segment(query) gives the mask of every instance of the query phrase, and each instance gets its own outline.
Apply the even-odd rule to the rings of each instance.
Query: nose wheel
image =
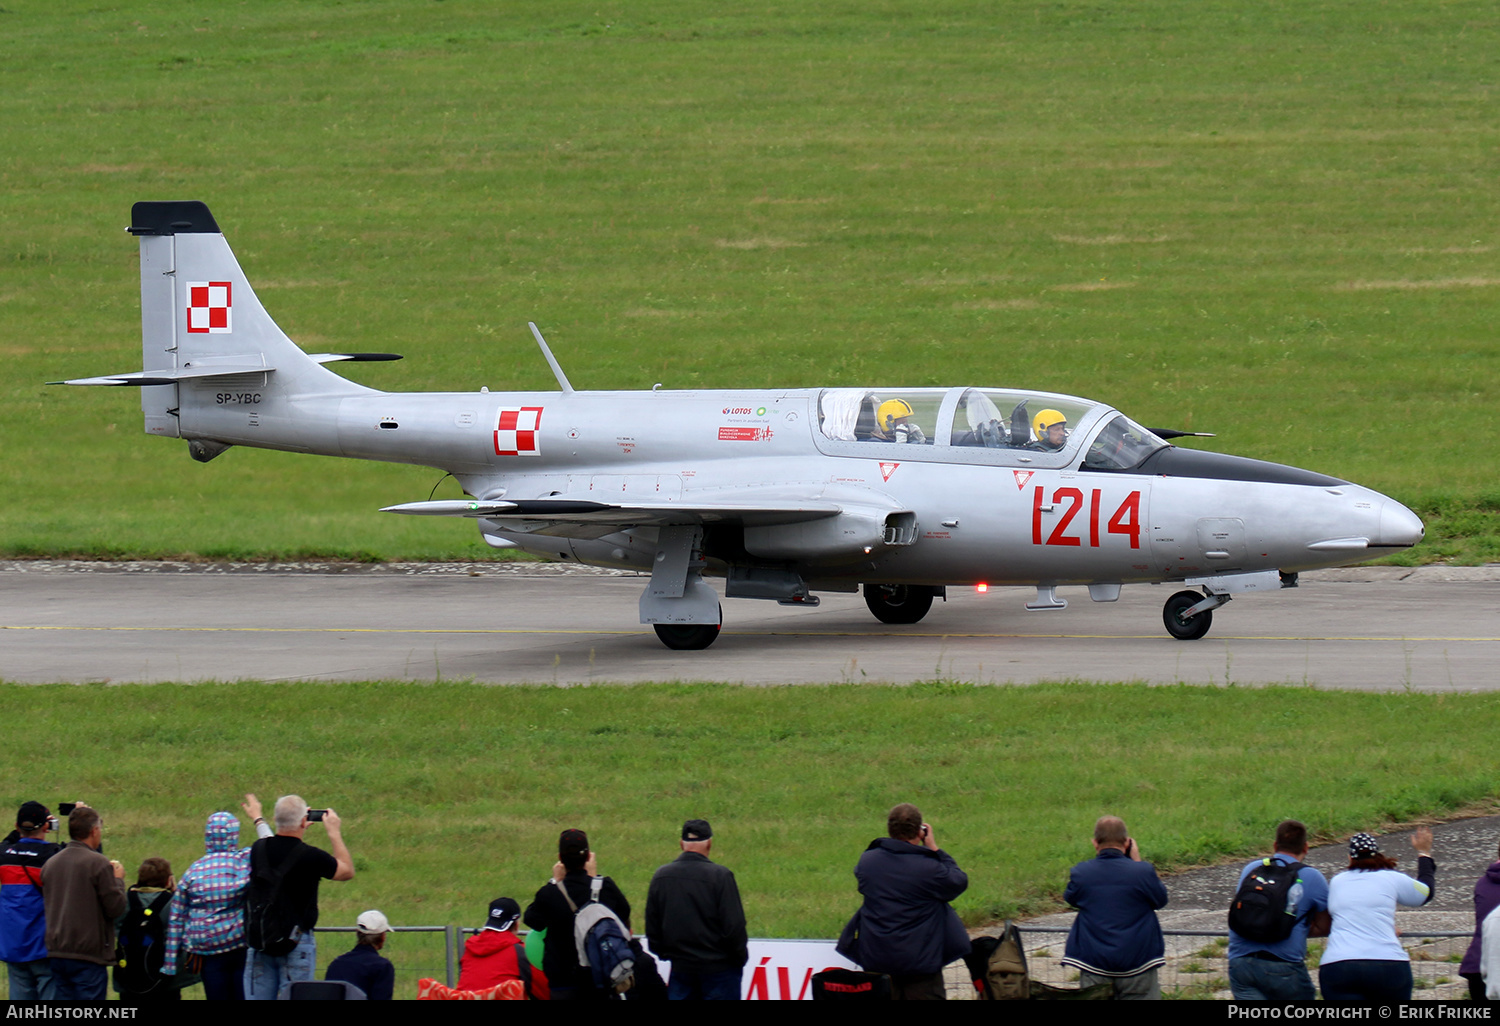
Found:
[[[1212,609],[1205,609],[1189,616],[1187,611],[1203,602],[1204,598],[1194,591],[1182,591],[1172,595],[1165,603],[1163,611],[1163,619],[1166,630],[1173,638],[1184,641],[1201,639],[1212,626]]]

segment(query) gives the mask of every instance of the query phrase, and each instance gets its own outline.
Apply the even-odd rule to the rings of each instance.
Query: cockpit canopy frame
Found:
[[[1107,405],[1075,396],[1035,391],[961,386],[952,388],[829,388],[819,392],[814,442],[827,455],[882,459],[1056,469],[1082,465],[1085,469],[1126,470],[1168,444]],[[1064,421],[1065,441],[1056,449],[1037,433],[1037,420],[1057,421]],[[888,414],[910,409],[905,425],[915,431],[885,432],[877,419],[883,406]]]

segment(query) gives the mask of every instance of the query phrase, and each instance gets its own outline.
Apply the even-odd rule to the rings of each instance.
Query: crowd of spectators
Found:
[[[0,845],[0,959],[7,963],[11,1000],[104,1000],[111,966],[120,998],[136,1003],[177,1000],[185,987],[201,983],[209,1000],[262,1000],[295,996],[298,985],[314,984],[319,884],[351,880],[356,870],[334,809],[311,809],[299,795],[281,797],[268,823],[254,793],[241,804],[258,837],[250,847],[239,847],[241,820],[229,811],[214,812],[205,823],[205,853],[177,879],[165,858],[145,858],[129,888],[123,864],[102,855],[104,822],[98,811],[81,802],[59,808],[67,824],[37,801],[19,808],[14,832]],[[714,832],[707,820],[689,819],[681,829],[678,857],[655,871],[643,915],[650,953],[631,930],[632,905],[616,882],[598,872],[596,857],[583,830],[563,830],[550,876],[525,909],[512,897],[496,897],[465,946],[457,989],[423,980],[424,997],[506,997],[537,1000],[740,999],[748,953],[746,920],[734,873],[711,859]],[[1407,876],[1369,833],[1350,838],[1348,869],[1329,880],[1303,862],[1308,850],[1306,826],[1291,819],[1278,825],[1271,854],[1245,865],[1230,904],[1229,979],[1236,1000],[1311,1000],[1318,994],[1306,965],[1308,938],[1328,936],[1318,971],[1324,1000],[1410,1000],[1410,962],[1395,933],[1394,907],[1430,902],[1436,884],[1430,829],[1412,834],[1418,875]],[[968,879],[915,806],[903,803],[889,810],[886,836],[871,841],[853,871],[863,900],[838,940],[838,952],[886,981],[894,1000],[944,999],[943,968],[970,953],[969,936],[950,903],[966,891]],[[1092,832],[1094,855],[1071,869],[1063,900],[1077,910],[1062,962],[1079,970],[1079,989],[1125,1000],[1158,999],[1165,947],[1156,912],[1168,903],[1168,891],[1119,817],[1102,816]],[[332,960],[320,986],[338,986],[346,997],[392,999],[396,971],[382,952],[393,929],[384,913],[370,909],[357,917],[354,948]],[[1476,1001],[1500,995],[1500,865],[1497,860],[1475,886],[1475,936],[1460,968]],[[320,823],[329,851],[304,840],[313,823]],[[671,963],[664,984],[653,955]],[[524,942],[517,929],[523,921],[533,931]],[[67,844],[47,839],[66,830]]]

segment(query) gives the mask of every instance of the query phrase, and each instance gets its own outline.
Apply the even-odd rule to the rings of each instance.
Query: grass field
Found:
[[[363,908],[380,907],[397,925],[470,924],[497,893],[526,898],[546,879],[561,828],[586,828],[602,866],[640,910],[652,870],[672,857],[681,820],[702,815],[715,824],[715,856],[737,872],[753,936],[834,936],[858,902],[850,872],[868,840],[884,833],[884,812],[900,799],[916,802],[972,881],[955,906],[970,924],[1055,907],[1070,865],[1088,856],[1092,822],[1104,812],[1124,816],[1147,857],[1167,871],[1262,849],[1283,817],[1298,816],[1323,839],[1483,804],[1495,794],[1489,742],[1500,725],[1500,709],[1490,696],[1323,693],[1311,688],[1089,686],[983,687],[949,684],[767,688],[689,685],[566,688],[376,683],[352,685],[0,686],[0,714],[63,750],[53,759],[12,745],[4,765],[13,801],[84,799],[102,810],[107,851],[132,869],[147,855],[165,855],[179,871],[200,854],[203,818],[252,789],[268,800],[292,790],[340,812],[359,875],[349,885],[324,884],[322,905],[328,925],[348,924]],[[1298,768],[1268,779],[1268,765]]]
[[[1493,166],[1500,130],[1491,114],[1500,54],[1500,12],[1487,3],[1004,2],[728,4],[403,2],[209,4],[147,1],[119,9],[68,2],[7,9],[0,41],[0,313],[2,332],[0,552],[13,555],[472,557],[482,548],[467,525],[375,516],[378,505],[427,497],[438,473],[235,450],[206,467],[191,463],[182,444],[143,437],[135,391],[49,389],[42,381],[139,367],[137,246],[122,232],[133,200],[197,198],[210,203],[270,311],[305,348],[396,350],[408,360],[350,372],[383,389],[549,387],[524,326],[536,319],[580,388],[981,382],[1074,392],[1113,402],[1143,422],[1218,432],[1214,448],[1336,473],[1396,496],[1428,516],[1432,539],[1409,559],[1500,559],[1500,489],[1493,484],[1498,354],[1491,337],[1500,273]]]
[[[693,3],[265,0],[252,4],[143,0],[124,8],[64,1],[0,11],[0,489],[0,555],[473,558],[488,554],[468,524],[376,515],[378,506],[428,497],[438,472],[235,449],[204,467],[179,443],[144,437],[135,390],[49,388],[44,381],[140,367],[137,246],[122,230],[137,199],[206,200],[273,316],[307,350],[394,350],[408,359],[347,372],[387,390],[552,387],[524,324],[537,320],[578,388],[980,384],[1073,392],[1114,403],[1140,422],[1217,432],[1209,447],[1343,476],[1400,498],[1427,518],[1430,539],[1405,560],[1500,561],[1500,489],[1494,481],[1500,360],[1492,335],[1500,278],[1494,101],[1500,74],[1500,8],[1476,0],[1383,2],[819,2],[780,6]],[[895,800],[917,801],[973,881],[958,907],[968,922],[1051,908],[1099,813],[1124,815],[1149,858],[1170,869],[1261,849],[1277,819],[1297,814],[1325,838],[1492,802],[1497,705],[1484,695],[1326,694],[1312,689],[1097,686],[482,688],[471,685],[0,687],[13,800],[83,798],[104,810],[107,851],[131,865],[159,853],[180,869],[198,855],[203,817],[253,787],[266,797],[291,790],[341,811],[359,876],[323,890],[326,923],[378,905],[397,923],[470,923],[497,892],[526,897],[544,880],[560,827],[581,824],[637,908],[683,817],[706,814],[720,833],[716,855],[738,872],[756,936],[831,936],[857,904],[850,870]],[[394,956],[406,969],[419,945],[402,939]],[[1268,782],[1266,767],[1291,763],[1297,775]]]

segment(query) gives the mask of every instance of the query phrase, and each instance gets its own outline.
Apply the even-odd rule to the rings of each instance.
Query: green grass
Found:
[[[8,367],[0,392],[1,553],[36,554],[473,558],[485,551],[466,525],[374,516],[379,505],[427,497],[438,473],[233,450],[208,467],[191,463],[182,444],[142,437],[135,391],[48,389],[41,381],[139,367],[137,247],[120,229],[139,198],[209,201],[272,315],[306,348],[395,350],[408,360],[349,372],[384,389],[547,387],[551,379],[524,329],[535,318],[580,388],[977,383],[1075,392],[1114,403],[1142,422],[1218,432],[1213,447],[1344,476],[1440,513],[1413,560],[1493,560],[1500,538],[1490,458],[1500,442],[1493,315],[1500,283],[1500,196],[1492,188],[1500,13],[1482,2],[1317,3],[821,2],[784,7],[666,2],[268,2],[232,5],[144,0],[125,9],[69,2],[8,8],[0,17],[0,220],[0,348]]]
[[[681,820],[702,815],[715,823],[715,856],[736,870],[755,936],[834,936],[858,902],[850,871],[865,843],[884,832],[884,811],[900,799],[916,802],[972,881],[956,907],[970,924],[1054,909],[1071,864],[1089,856],[1092,822],[1104,812],[1124,816],[1147,858],[1169,871],[1261,849],[1280,818],[1302,817],[1321,839],[1470,807],[1496,795],[1489,748],[1500,714],[1493,696],[1325,693],[1313,689],[1048,685],[1020,688],[945,684],[764,688],[688,685],[559,688],[375,683],[338,685],[0,686],[0,714],[39,742],[8,749],[9,802],[84,799],[105,817],[107,851],[133,869],[147,854],[167,857],[179,871],[200,854],[203,818],[252,789],[268,800],[288,791],[339,810],[359,874],[353,882],[322,888],[326,923],[347,923],[364,908],[379,907],[400,925],[470,923],[497,893],[528,898],[546,877],[561,828],[588,829],[603,871],[616,878],[639,913],[651,871],[672,857]],[[1266,787],[1264,767],[1294,756],[1300,772]]]

